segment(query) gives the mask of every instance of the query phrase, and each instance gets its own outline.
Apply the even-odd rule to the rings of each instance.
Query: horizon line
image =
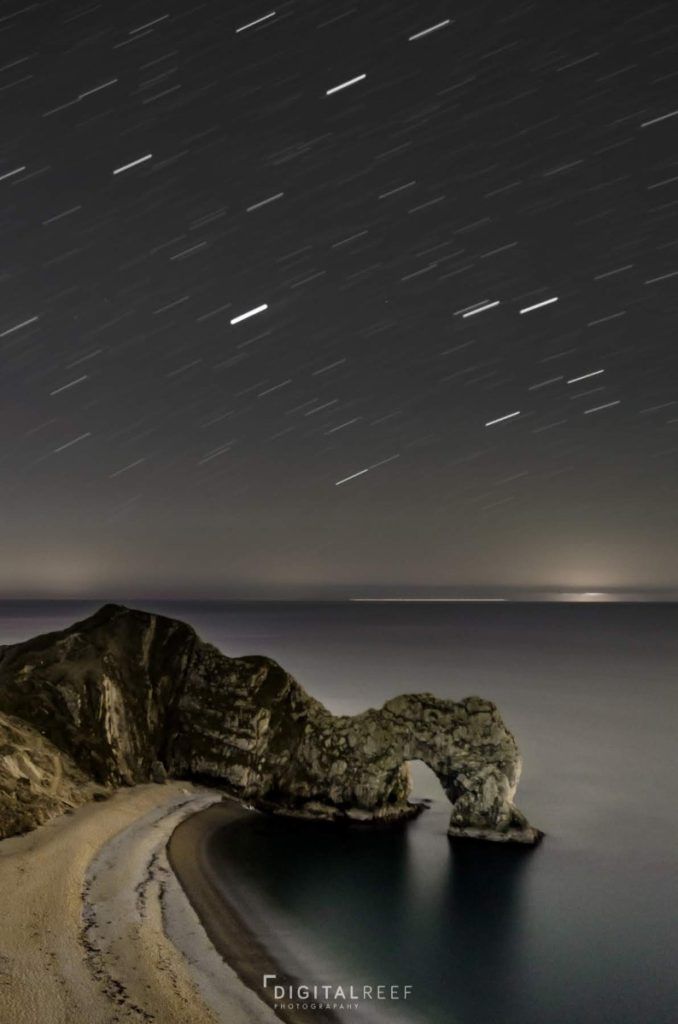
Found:
[[[348,598],[348,602],[365,603],[396,603],[400,602],[407,603],[462,603],[477,602],[484,603],[505,602],[510,599],[503,597],[472,597],[467,597],[354,597]]]
[[[519,603],[529,601],[534,603],[573,602],[584,600],[617,601],[636,603],[674,603],[678,602],[678,586],[662,587],[613,588],[602,590],[548,587],[508,586],[503,594],[482,594],[483,587],[474,588],[476,592],[454,595],[383,595],[359,595],[343,593],[291,593],[225,594],[110,594],[55,595],[51,594],[0,594],[0,603],[116,603],[124,605],[150,603],[351,603],[399,604],[420,603],[424,604],[447,603]]]

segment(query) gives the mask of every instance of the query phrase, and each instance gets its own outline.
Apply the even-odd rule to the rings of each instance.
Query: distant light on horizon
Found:
[[[505,602],[507,599],[503,597],[426,597],[422,598],[412,597],[383,597],[379,598],[361,597],[354,597],[349,600],[356,603],[488,603]]]

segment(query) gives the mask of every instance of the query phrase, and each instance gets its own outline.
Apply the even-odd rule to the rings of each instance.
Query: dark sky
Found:
[[[2,594],[291,594],[476,585],[667,586],[678,584],[678,555],[673,536],[677,494],[678,412],[676,325],[678,310],[678,10],[670,3],[521,3],[321,2],[181,4],[175,1],[0,3],[1,210],[0,403]]]

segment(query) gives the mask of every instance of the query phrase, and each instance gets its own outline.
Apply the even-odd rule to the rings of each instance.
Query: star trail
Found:
[[[9,3],[0,3],[0,213],[3,237],[0,320],[0,466],[2,474],[3,590],[6,594],[307,594],[371,584],[384,588],[546,584],[671,586],[678,578],[673,518],[677,494],[678,134],[678,15],[671,4],[592,3],[573,10],[556,3],[287,2],[272,9],[256,3]]]

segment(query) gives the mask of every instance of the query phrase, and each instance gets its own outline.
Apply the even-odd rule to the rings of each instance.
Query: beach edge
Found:
[[[0,934],[0,971],[4,1004],[14,1024],[61,1024],[110,1024],[112,1010],[121,1022],[144,1020],[165,1024],[277,1024],[280,1020],[252,988],[246,986],[213,945],[166,856],[169,839],[180,824],[222,800],[222,795],[179,780],[163,785],[148,784],[117,791],[107,801],[89,803],[30,832],[0,841],[0,878],[5,926]],[[233,918],[240,937],[247,926]]]

